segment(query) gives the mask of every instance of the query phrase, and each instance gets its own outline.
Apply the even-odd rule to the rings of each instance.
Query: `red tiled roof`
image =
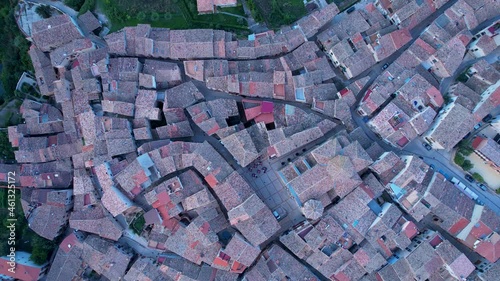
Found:
[[[224,267],[228,266],[229,264],[229,262],[220,258],[221,257],[217,257],[213,260],[212,264],[217,266]]]
[[[61,243],[58,247],[66,253],[68,253],[72,250],[70,249],[75,246],[78,242],[78,240],[75,234],[73,233],[72,233],[66,237]]]
[[[461,219],[448,229],[448,232],[453,235],[456,235],[461,231],[469,224],[469,220],[465,219],[466,218],[461,218]]]
[[[403,230],[405,234],[410,240],[414,238],[417,234],[418,233],[418,229],[414,222],[408,221],[403,226]]]
[[[245,109],[245,116],[247,121],[253,120],[256,117],[261,114],[261,106],[256,106],[251,108]]]
[[[213,188],[214,187],[218,184],[218,181],[213,174],[210,174],[205,177],[205,181],[209,184],[209,186]]]
[[[38,280],[38,278],[40,274],[41,268],[25,265],[18,263],[16,263],[15,272],[13,273],[8,270],[11,268],[9,264],[9,260],[2,258],[0,260],[0,275],[4,275],[13,277],[17,280],[28,281],[33,281]]]
[[[258,116],[255,118],[255,122],[264,122],[266,124],[270,124],[274,122],[274,115],[271,113],[265,113],[267,114],[262,114]]]
[[[491,262],[493,263],[497,261],[500,257],[500,235],[496,234],[494,234],[490,239],[492,240],[490,241],[481,241],[477,246],[475,250],[476,252],[487,259]]]
[[[473,236],[478,239],[483,239],[488,235],[492,233],[492,230],[482,222],[480,221],[473,226],[469,234]]]

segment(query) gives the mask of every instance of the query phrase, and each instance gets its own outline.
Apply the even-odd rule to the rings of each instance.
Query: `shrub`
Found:
[[[466,159],[461,166],[465,171],[468,171],[474,167],[474,166],[471,162],[471,161]]]
[[[85,1],[86,0],[64,0],[64,4],[65,4],[75,10],[78,11],[80,10]]]
[[[146,19],[146,15],[144,11],[143,13],[142,11],[138,13],[136,17],[139,21],[142,21]]]
[[[39,5],[35,10],[35,12],[43,18],[45,19],[51,17],[52,11],[51,12],[51,7],[48,5]]]
[[[172,14],[170,13],[165,13],[164,15],[164,19],[167,20],[171,20],[172,18]]]
[[[475,171],[472,175],[473,178],[478,182],[483,183],[485,182],[483,177],[478,173],[476,172]]]
[[[498,194],[500,194],[500,188],[498,188],[498,190],[497,188],[495,192]]]
[[[455,155],[454,161],[457,165],[462,166],[465,160],[464,156],[461,154],[457,152]]]

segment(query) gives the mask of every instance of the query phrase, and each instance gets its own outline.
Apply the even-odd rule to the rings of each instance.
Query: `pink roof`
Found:
[[[272,113],[274,108],[274,104],[271,102],[265,101],[263,102],[262,103],[262,113]]]
[[[478,136],[474,138],[472,142],[472,148],[474,149],[478,149],[479,145],[486,139],[484,138],[482,138]]]
[[[484,257],[489,261],[493,263],[497,261],[500,257],[500,241],[497,237],[495,243],[484,241],[480,242],[476,248],[475,251],[479,254]]]
[[[472,227],[472,228],[469,234],[473,236],[478,239],[483,239],[488,235],[492,233],[492,230],[482,222],[481,221]]]
[[[265,113],[267,114],[262,114],[258,116],[255,118],[255,122],[264,122],[266,124],[270,124],[274,122],[274,115],[271,113]]]
[[[437,88],[433,87],[430,87],[426,92],[426,93],[429,97],[436,107],[441,107],[444,102],[444,100],[440,92]]]
[[[411,221],[407,221],[403,226],[403,230],[405,234],[410,240],[414,238],[417,234],[418,233],[418,229],[416,225]]]
[[[407,44],[412,38],[410,33],[408,29],[404,28],[404,29],[394,31],[390,35],[393,41],[396,48],[397,49],[398,49]]]
[[[246,109],[245,110],[245,116],[248,121],[252,120],[256,117],[261,114],[261,106],[256,106],[258,107],[254,107]]]
[[[58,247],[66,253],[70,252],[72,247],[79,243],[79,242],[75,234],[73,233],[72,233],[66,237],[61,243]]]
[[[433,54],[437,51],[434,48],[424,41],[422,39],[418,38],[415,42],[415,44],[416,44],[426,51],[429,55]]]
[[[40,274],[41,268],[37,267],[34,267],[17,263],[16,262],[15,272],[13,273],[8,270],[12,267],[7,263],[10,261],[2,257],[0,260],[0,275],[4,275],[13,277],[17,280],[28,281],[33,281],[38,280],[38,278]]]
[[[205,177],[205,181],[209,184],[209,186],[213,188],[214,187],[218,184],[218,182],[214,175],[212,174],[210,174]]]

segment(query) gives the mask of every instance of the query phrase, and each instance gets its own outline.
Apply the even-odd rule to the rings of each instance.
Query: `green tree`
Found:
[[[164,19],[167,20],[171,20],[172,18],[172,14],[170,13],[165,13],[164,15]]]
[[[161,18],[160,17],[159,13],[153,11],[152,13],[151,11],[151,17],[150,17],[152,21],[157,21]]]
[[[52,10],[50,6],[48,5],[39,5],[35,10],[35,12],[43,18],[47,18],[51,17],[52,13]]]
[[[473,178],[478,182],[483,183],[485,182],[483,177],[478,173],[476,172],[475,171],[472,175]]]
[[[30,258],[32,261],[40,265],[43,264],[48,261],[48,257],[51,252],[55,247],[55,243],[54,242],[41,237],[37,235],[33,235],[33,237],[31,241],[32,249],[32,254]]]
[[[454,161],[457,165],[462,166],[465,160],[464,156],[461,154],[457,152],[455,155],[454,160]]]
[[[14,151],[8,139],[7,133],[3,131],[0,131],[0,157],[4,160],[11,160],[15,159]]]
[[[474,167],[474,166],[471,162],[470,160],[466,159],[461,166],[465,171],[468,171]]]
[[[500,194],[500,188],[499,188],[494,191],[498,194]]]
[[[136,17],[139,21],[142,21],[146,19],[146,13],[142,11],[138,13]]]
[[[473,150],[471,146],[471,142],[469,141],[463,140],[458,143],[458,152],[466,156],[467,156],[473,153],[474,150]]]
[[[77,11],[79,11],[84,3],[86,1],[84,0],[64,0],[64,3],[68,6],[72,8]]]

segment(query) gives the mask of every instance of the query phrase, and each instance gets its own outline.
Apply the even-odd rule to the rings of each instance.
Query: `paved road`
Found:
[[[392,151],[399,155],[414,155],[422,157],[426,163],[434,165],[437,171],[441,171],[450,177],[454,177],[459,179],[478,195],[478,198],[496,213],[500,215],[500,198],[489,191],[483,191],[474,184],[470,184],[464,177],[464,172],[450,162],[450,154],[437,150],[427,151],[422,144],[422,140],[418,138],[410,143],[402,150],[393,146],[388,144],[379,137],[368,127],[363,118],[356,113],[356,109],[365,93],[382,71],[381,66],[378,64],[364,72],[359,76],[349,80],[352,81],[367,75],[371,78],[358,95],[356,103],[351,109],[352,117],[355,122],[366,134],[371,140],[377,142],[385,151]],[[450,1],[430,17],[415,28],[411,32],[413,39],[404,47],[386,59],[382,63],[394,61],[412,44],[431,22],[441,14],[448,7],[457,1]],[[440,90],[443,95],[446,93],[452,81],[464,70],[479,59],[474,59],[463,62],[451,78],[443,80],[440,86]],[[493,19],[481,24],[472,31],[476,32],[486,27],[499,17]],[[499,48],[493,53],[484,58],[491,61],[498,58],[500,51]],[[500,110],[497,107],[496,111]]]

